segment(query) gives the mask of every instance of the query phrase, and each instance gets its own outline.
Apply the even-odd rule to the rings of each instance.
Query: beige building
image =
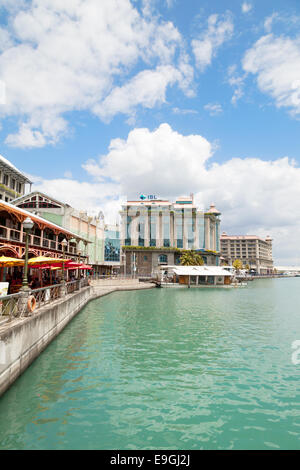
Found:
[[[0,155],[0,199],[6,202],[10,202],[16,198],[22,196],[25,192],[26,185],[29,185],[31,189],[31,181],[24,175],[13,165],[6,159]]]
[[[254,270],[258,274],[267,274],[272,273],[273,269],[272,248],[272,240],[269,236],[263,239],[255,235],[247,235],[233,236],[229,235],[225,232],[223,232],[220,238],[221,254],[222,260],[230,265],[237,259],[241,260],[244,266],[249,265],[250,269]]]
[[[18,207],[34,213],[39,216],[80,236],[81,240],[76,245],[75,250],[77,257],[93,266],[95,272],[102,272],[102,268],[104,260],[104,223],[103,216],[96,217],[90,216],[84,211],[80,211],[72,207],[68,204],[57,200],[45,194],[38,191],[34,191],[14,200],[12,203]]]
[[[174,265],[179,264],[182,250],[196,250],[203,258],[206,265],[219,265],[219,239],[220,213],[213,204],[207,211],[200,210],[195,204],[193,195],[186,197],[178,197],[174,202],[157,198],[153,195],[147,196],[141,195],[139,200],[130,200],[123,204],[121,212],[120,239],[122,250],[121,263],[126,265],[126,274],[152,275],[158,272],[160,265]]]

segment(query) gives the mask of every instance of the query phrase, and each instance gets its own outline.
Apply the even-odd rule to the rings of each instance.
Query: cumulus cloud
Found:
[[[294,116],[300,114],[300,37],[293,39],[283,36],[277,37],[272,34],[268,34],[260,38],[246,53],[243,60],[243,67],[245,71],[256,75],[258,87],[261,91],[270,95],[275,101],[276,107],[287,107]]]
[[[19,131],[7,136],[7,144],[22,147],[40,147],[47,144],[55,144],[68,130],[68,123],[64,117],[67,112],[79,110],[88,110],[107,122],[117,113],[134,113],[138,106],[152,107],[164,102],[168,86],[176,84],[188,95],[192,93],[190,86],[193,76],[193,70],[184,51],[181,35],[171,22],[165,22],[157,17],[140,13],[129,0],[67,0],[63,2],[56,0],[19,2],[19,8],[14,9],[14,2],[5,3],[9,16],[8,26],[0,31],[0,39],[4,49],[0,53],[0,80],[6,84],[6,103],[0,110],[0,117],[17,116],[20,123]]]
[[[196,39],[192,40],[192,47],[196,62],[197,67],[203,72],[211,63],[213,58],[216,54],[218,49],[224,42],[229,40],[232,36],[234,28],[231,15],[227,14],[222,16],[217,14],[213,14],[208,19],[208,25],[207,30]]]
[[[71,174],[65,175],[65,178],[60,178],[49,180],[32,175],[30,175],[30,179],[34,182],[33,190],[40,191],[53,197],[58,200],[69,204],[73,207],[79,210],[86,211],[90,215],[97,216],[101,210],[105,213],[105,219],[106,223],[115,223],[118,217],[118,212],[120,209],[120,204],[125,200],[125,196],[120,196],[120,185],[113,183],[101,183],[80,182],[72,178]]]
[[[132,114],[137,105],[142,105],[146,108],[152,108],[158,104],[164,103],[166,99],[166,90],[168,85],[172,85],[182,77],[179,70],[172,66],[168,65],[158,67],[154,70],[144,70],[138,74],[122,87],[118,87],[114,88],[110,95],[106,97],[102,103],[94,107],[94,113],[98,115],[105,120],[109,120],[117,113]]]

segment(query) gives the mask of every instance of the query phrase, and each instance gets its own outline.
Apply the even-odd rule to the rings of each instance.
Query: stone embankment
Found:
[[[56,300],[47,305],[36,310],[30,316],[19,318],[14,318],[0,327],[0,395],[4,393],[10,386],[72,319],[89,301],[116,291],[123,291],[145,289],[153,288],[156,285],[148,283],[141,283],[136,280],[107,279],[91,281],[90,285]]]

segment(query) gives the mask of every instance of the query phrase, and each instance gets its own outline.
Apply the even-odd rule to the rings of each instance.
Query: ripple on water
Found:
[[[300,332],[300,318],[298,314],[300,280],[282,280],[255,281],[246,289],[235,290],[159,289],[135,292],[118,292],[88,304],[0,400],[0,449],[33,449],[72,448],[83,449],[240,449],[299,448],[300,426],[300,393],[298,385],[300,368],[291,363],[291,344]]]

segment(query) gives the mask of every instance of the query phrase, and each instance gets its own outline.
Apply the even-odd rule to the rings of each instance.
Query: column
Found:
[[[145,215],[145,236],[144,245],[145,247],[149,247],[150,245],[149,236],[150,238],[149,221],[148,211],[146,211],[144,215]]]
[[[138,245],[138,218],[139,217],[135,216],[132,218],[131,227],[131,237],[133,247]]]
[[[208,216],[206,217],[205,218],[205,248],[206,250],[210,250],[211,249],[210,244],[210,217]]]

